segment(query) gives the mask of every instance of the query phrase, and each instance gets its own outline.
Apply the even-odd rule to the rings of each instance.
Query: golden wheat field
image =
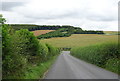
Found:
[[[48,33],[49,32],[56,31],[54,30],[38,30],[34,31],[31,32],[33,32],[35,36],[39,36],[39,35]]]
[[[40,42],[47,43],[48,43],[57,47],[66,47],[71,48],[80,46],[78,47],[81,47],[91,45],[100,43],[109,42],[117,42],[118,40],[118,35],[105,35],[91,34],[73,34],[72,36],[68,37],[63,37],[53,38],[40,40]]]

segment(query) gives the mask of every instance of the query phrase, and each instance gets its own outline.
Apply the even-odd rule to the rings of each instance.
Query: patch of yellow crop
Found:
[[[82,46],[81,47],[95,44],[99,43],[110,42],[117,42],[118,40],[118,35],[105,35],[91,34],[73,34],[72,36],[68,37],[62,37],[52,38],[48,39],[40,40],[40,42],[47,43],[48,43],[57,47],[70,47],[71,48],[76,47],[80,46],[78,47]]]

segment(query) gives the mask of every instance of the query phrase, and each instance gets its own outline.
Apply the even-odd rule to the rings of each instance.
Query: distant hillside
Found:
[[[37,36],[48,33],[56,30],[37,30],[35,31],[31,31],[33,32],[35,36]]]
[[[72,35],[73,34],[104,34],[104,32],[102,31],[86,30],[82,30],[82,28],[78,27],[76,27],[68,25],[61,25],[63,26],[57,25],[41,25],[27,24],[7,24],[16,30],[24,29],[28,29],[30,31],[43,30],[57,30],[55,31],[44,33],[41,35],[39,32],[40,35],[39,36],[37,35],[39,39],[43,39],[41,38],[45,39],[43,38],[47,39],[45,38],[61,37],[68,37]],[[37,32],[38,35],[38,31]]]
[[[96,31],[90,30],[92,31],[88,30],[90,31],[84,30],[80,29],[82,28],[70,27],[66,27],[68,28],[60,28],[55,31],[54,31],[44,34],[37,36],[39,40],[40,39],[44,39],[56,37],[68,37],[72,35],[73,34],[104,34],[103,31]]]

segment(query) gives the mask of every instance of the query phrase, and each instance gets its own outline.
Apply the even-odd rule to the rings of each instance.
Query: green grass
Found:
[[[72,49],[71,51],[71,55],[72,55],[80,59],[84,60],[88,62],[96,65],[106,69],[114,72],[119,74],[118,68],[119,70],[118,66],[120,62],[118,59],[120,58],[120,51],[118,47],[118,43],[116,42],[105,42],[107,43],[93,45],[82,47],[77,47]]]
[[[120,60],[117,58],[112,58],[108,60],[107,59],[106,66],[105,68],[116,73],[120,74],[119,68],[120,62]]]
[[[40,40],[41,42],[50,44],[56,47],[65,48],[69,48],[80,47],[87,46],[100,43],[109,42],[113,42],[113,41],[117,42],[118,40],[118,35],[105,35],[91,34],[73,34],[72,36],[68,37],[61,37],[46,39]]]
[[[54,57],[46,62],[41,63],[37,66],[29,66],[29,67],[26,73],[25,72],[25,77],[23,78],[28,79],[40,79],[41,77],[41,80],[44,76],[44,74],[50,67],[54,62],[57,56],[54,56]]]

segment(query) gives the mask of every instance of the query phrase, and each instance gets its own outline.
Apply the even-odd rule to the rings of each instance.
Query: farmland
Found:
[[[33,32],[35,36],[39,36],[39,35],[48,33],[49,32],[56,31],[54,30],[38,30],[34,31],[31,32]]]
[[[118,31],[104,31],[105,34],[110,35],[115,35],[119,34],[120,32],[118,33]]]
[[[61,37],[46,39],[40,40],[41,42],[48,43],[57,47],[61,47],[59,48],[64,47],[72,48],[80,46],[79,47],[87,46],[100,43],[109,42],[117,42],[118,40],[118,35],[105,35],[91,34],[73,34],[72,36],[68,37],[62,37],[61,39]]]

